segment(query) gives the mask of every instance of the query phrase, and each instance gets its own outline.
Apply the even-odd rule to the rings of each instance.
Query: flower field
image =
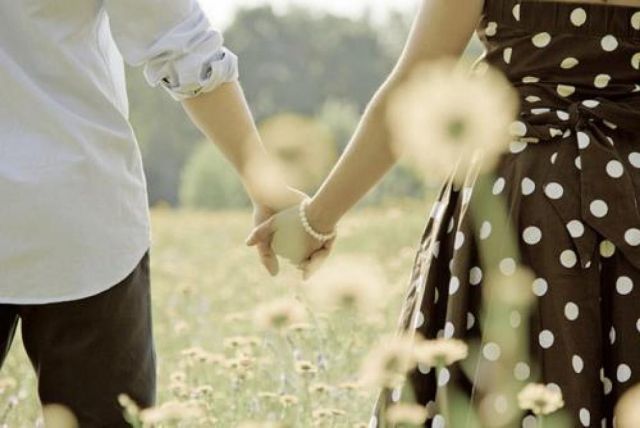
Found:
[[[283,264],[280,276],[272,279],[259,265],[257,255],[243,243],[251,225],[251,215],[243,212],[201,213],[157,209],[153,213],[153,244],[151,259],[155,334],[158,357],[160,407],[144,414],[147,422],[163,421],[160,426],[209,427],[234,427],[269,422],[295,427],[366,427],[375,393],[357,386],[359,370],[368,351],[382,335],[393,331],[418,240],[429,205],[422,202],[401,204],[385,209],[360,210],[350,215],[341,227],[339,243],[330,261],[339,264],[346,285],[327,284],[328,292],[345,299],[342,309],[329,310],[326,300],[315,299],[320,283],[304,285],[294,268]],[[35,378],[17,336],[0,378],[3,407],[0,411],[7,427],[35,426],[40,414],[35,391]]]

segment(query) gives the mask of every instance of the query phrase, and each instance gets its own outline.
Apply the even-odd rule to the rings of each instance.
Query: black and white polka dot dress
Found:
[[[561,389],[567,411],[577,427],[613,427],[613,408],[619,396],[640,379],[640,7],[510,0],[486,0],[478,34],[487,48],[483,61],[501,69],[517,89],[521,99],[521,113],[514,130],[518,137],[500,160],[488,197],[503,197],[518,235],[519,258],[536,274],[531,287],[536,300],[529,321],[529,354],[541,370],[535,377],[526,362],[514,365],[512,374],[520,381],[542,382]],[[417,328],[425,337],[479,338],[484,269],[478,251],[480,240],[491,239],[495,227],[486,219],[471,219],[467,207],[473,200],[474,183],[458,189],[450,180],[443,186],[427,224],[401,320],[402,328]],[[420,403],[432,407],[441,384],[453,381],[468,392],[475,382],[454,366],[444,380],[428,368],[419,367],[409,378]],[[436,415],[426,426],[444,427],[442,416]],[[534,417],[526,416],[522,422],[524,428],[536,427]],[[380,400],[388,403],[399,399],[389,390]],[[419,310],[418,326],[409,327],[414,311]],[[424,300],[416,303],[416,290],[424,287]],[[522,321],[516,312],[510,319],[514,326]],[[376,427],[381,416],[376,415],[371,424]]]

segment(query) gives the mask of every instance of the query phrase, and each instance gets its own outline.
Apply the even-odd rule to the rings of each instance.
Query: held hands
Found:
[[[290,261],[303,271],[303,275],[306,280],[324,261],[330,253],[336,237],[326,240],[318,240],[305,230],[300,213],[300,205],[302,201],[274,215],[255,228],[247,240],[247,245],[257,247],[264,264],[273,276],[277,271],[277,254]],[[272,270],[275,264],[276,269]]]
[[[285,192],[277,198],[277,202],[269,204],[254,202],[254,210],[253,217],[255,230],[274,216],[278,212],[292,206],[298,206],[303,200],[307,198],[306,194],[291,188],[287,188]],[[256,247],[262,263],[269,273],[273,276],[277,275],[279,271],[279,264],[277,256],[271,247],[271,240],[261,240],[249,244],[249,240],[253,234],[247,239],[247,244]]]

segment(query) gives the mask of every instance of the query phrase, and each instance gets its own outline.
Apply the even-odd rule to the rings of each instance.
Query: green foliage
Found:
[[[362,203],[366,205],[378,205],[387,199],[392,199],[410,197],[421,198],[425,196],[425,190],[422,179],[413,171],[406,167],[399,165],[383,178],[381,182],[370,192]],[[321,122],[333,132],[336,141],[340,150],[344,149],[355,130],[360,119],[360,114],[356,106],[348,102],[329,99],[323,106],[317,118]]]
[[[425,197],[426,193],[425,186],[421,178],[412,170],[402,165],[398,165],[387,174],[383,179],[367,196],[362,203],[366,205],[377,205],[388,200],[406,197],[421,198]]]
[[[300,422],[288,426],[305,428],[312,426],[311,413],[318,408],[339,408],[347,413],[336,418],[335,424],[321,426],[351,427],[368,421],[373,399],[372,392],[339,387],[342,383],[355,381],[361,360],[375,342],[395,324],[406,284],[406,274],[413,260],[415,243],[423,225],[423,208],[410,205],[399,209],[361,211],[345,220],[345,228],[354,231],[337,241],[333,258],[349,257],[356,254],[378,262],[388,279],[383,309],[371,313],[373,320],[340,313],[321,318],[313,329],[292,334],[290,342],[258,331],[253,322],[254,312],[259,305],[301,289],[299,273],[294,267],[283,263],[280,277],[272,278],[264,271],[254,250],[242,244],[252,224],[251,213],[244,211],[205,213],[174,210],[153,210],[152,215],[154,235],[152,262],[154,329],[159,369],[158,404],[195,397],[207,405],[207,415],[218,419],[215,423],[210,419],[159,424],[158,427],[213,427],[236,428],[243,420],[288,420],[299,416]],[[35,422],[40,413],[34,370],[26,356],[18,330],[14,343],[0,375],[0,399],[5,409],[0,424],[17,428],[41,426]],[[236,370],[227,367],[243,350],[224,345],[226,338],[259,336],[260,342],[252,351],[252,377],[239,381]],[[292,364],[293,356],[314,362],[325,362],[309,383],[323,382],[331,386],[331,393],[311,394]],[[224,361],[214,362],[194,361],[194,347],[222,357]],[[288,408],[283,407],[277,397],[282,393],[298,395],[300,403]],[[204,395],[202,388],[213,388],[211,395]],[[265,392],[275,394],[275,400],[261,395]],[[184,374],[185,381],[176,382],[179,374]]]
[[[210,143],[202,143],[195,150],[185,166],[180,188],[179,199],[182,206],[199,209],[227,209],[245,207],[249,206],[250,202],[235,171],[214,145]]]
[[[337,146],[340,151],[344,149],[354,132],[358,124],[361,115],[356,105],[348,101],[333,99],[328,99],[324,104],[317,116],[317,120],[326,126],[332,133]]]
[[[173,205],[178,203],[178,187],[183,166],[196,144],[202,137],[199,131],[194,127],[185,114],[180,104],[175,101],[162,89],[149,87],[140,70],[128,68],[127,73],[127,84],[131,108],[130,117],[139,142],[143,158],[148,185],[149,199],[152,204],[161,201],[166,201]]]
[[[277,16],[269,6],[239,12],[234,23],[225,32],[226,44],[239,56],[241,80],[250,105],[258,121],[287,111],[310,116],[318,114],[328,98],[344,100],[345,105],[353,105],[356,111],[360,111],[391,68],[395,54],[379,40],[379,30],[364,20],[353,20],[329,15],[317,16],[300,9]],[[158,88],[149,88],[140,71],[129,69],[128,74],[128,86],[131,105],[131,119],[142,150],[151,204],[163,200],[173,205],[177,204],[182,169],[201,136],[183,112],[179,104]],[[343,146],[348,137],[343,126],[336,138]]]
[[[336,145],[335,151],[340,152],[347,144],[366,104],[391,69],[406,37],[411,17],[393,13],[384,25],[384,33],[365,18],[356,20],[329,15],[316,15],[302,9],[293,9],[282,15],[275,14],[269,5],[240,11],[234,23],[225,32],[226,44],[239,55],[241,80],[250,105],[258,121],[284,113],[294,113],[315,118],[331,130]],[[202,137],[183,112],[181,106],[160,89],[148,87],[140,71],[129,69],[127,74],[132,123],[138,137],[144,161],[151,205],[163,200],[175,206],[186,197],[180,195],[181,177],[193,174],[182,170]],[[422,185],[412,173],[397,167],[367,199],[368,203],[377,203],[385,198],[422,195]],[[480,48],[477,40],[469,46],[468,54],[476,57]],[[197,206],[219,208],[217,203]]]
[[[314,15],[302,9],[294,9],[283,15],[276,15],[269,5],[240,11],[231,27],[225,33],[228,46],[239,56],[242,83],[253,110],[258,118],[262,119],[283,112],[293,112],[313,116],[328,98],[346,99],[362,108],[391,69],[394,59],[380,41],[379,31],[366,21],[349,19],[330,15]]]

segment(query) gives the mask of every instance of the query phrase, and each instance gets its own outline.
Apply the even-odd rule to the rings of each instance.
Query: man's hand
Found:
[[[297,266],[302,270],[305,279],[309,277],[324,261],[330,253],[335,239],[324,242],[316,240],[304,230],[299,214],[299,204],[298,204],[276,214],[261,224],[255,229],[247,240],[247,244],[251,246],[257,246],[266,267],[268,262],[272,266],[277,266],[276,254],[287,259]]]
[[[294,189],[290,189],[283,195],[279,195],[277,203],[267,205],[254,202],[254,227],[257,228],[274,216],[279,211],[292,207],[297,207],[307,196],[303,193]],[[249,245],[256,246],[262,263],[272,276],[278,275],[279,265],[278,259],[271,245],[271,239],[267,240],[261,240]]]

